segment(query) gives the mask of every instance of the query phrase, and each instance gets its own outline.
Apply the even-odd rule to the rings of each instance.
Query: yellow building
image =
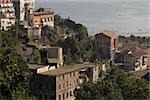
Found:
[[[41,12],[32,12],[34,13],[30,15],[29,21],[29,25],[30,25],[34,28],[39,28],[39,27],[48,25],[49,26],[54,27],[54,13],[51,11],[43,11]]]
[[[30,84],[31,91],[31,95],[35,96],[37,100],[75,100],[75,95],[74,93],[77,88],[79,88],[80,84],[81,84],[85,81],[89,81],[96,82],[98,79],[98,75],[99,71],[98,66],[94,65],[96,64],[92,64],[88,63],[90,64],[78,64],[70,66],[63,67],[53,70],[43,71],[40,73],[35,72],[37,71],[39,67],[43,67],[41,66],[35,66],[29,65],[30,69],[34,74]]]

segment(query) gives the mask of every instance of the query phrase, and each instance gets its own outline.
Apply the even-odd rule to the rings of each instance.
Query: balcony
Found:
[[[13,3],[0,3],[0,7],[2,8],[6,8],[13,7]]]

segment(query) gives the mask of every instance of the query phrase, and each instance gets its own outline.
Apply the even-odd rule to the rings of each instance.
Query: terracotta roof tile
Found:
[[[112,38],[117,38],[115,33],[111,31],[106,31],[102,33]]]

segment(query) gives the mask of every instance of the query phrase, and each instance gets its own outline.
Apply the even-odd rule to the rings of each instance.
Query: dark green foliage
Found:
[[[16,37],[16,39],[18,39],[21,43],[26,44],[29,40],[29,38],[28,38],[26,30],[22,27],[17,25],[13,26],[11,26],[8,31],[9,32],[13,35],[12,36]]]
[[[61,20],[61,16],[60,16],[56,14],[54,17],[54,23],[55,25],[59,25],[59,24]]]
[[[1,93],[0,91],[1,98],[2,96],[4,100],[6,99],[10,100],[12,99],[14,95],[18,96],[18,94],[23,96],[27,94],[26,91],[27,91],[28,81],[30,77],[30,73],[27,66],[26,62],[23,61],[22,57],[18,54],[17,53],[16,47],[20,44],[16,39],[11,36],[13,35],[8,32],[0,32],[0,40],[1,38],[0,45],[1,43],[0,50],[0,85]]]
[[[76,24],[74,28],[74,29],[76,33],[76,38],[80,39],[79,40],[79,41],[87,38],[88,36],[88,32],[86,27],[85,27],[81,24]]]
[[[41,57],[40,53],[38,49],[35,49],[33,55],[33,63],[36,64],[41,64]]]
[[[42,36],[43,40],[52,45],[53,47],[53,45],[56,46],[59,39],[57,34],[53,28],[46,26],[45,25],[42,29]]]
[[[42,8],[37,9],[37,12],[42,12],[46,9]]]
[[[150,37],[142,37],[131,35],[129,38],[130,40],[141,43],[146,43],[146,44],[150,43]]]
[[[88,32],[86,27],[81,24],[77,24],[73,21],[68,18],[69,19],[62,19],[59,15],[55,15],[55,32],[51,33],[48,34],[52,34],[51,35],[54,33],[59,35],[57,36],[61,35],[65,35],[69,36],[63,41],[60,41],[55,44],[59,44],[59,46],[63,47],[64,55],[65,63],[73,62],[90,61],[92,58],[94,53],[93,52],[91,48],[92,46],[91,47],[91,42],[88,36]],[[45,30],[44,33],[44,34],[49,32],[45,32],[46,31],[43,27],[43,30]],[[55,40],[57,40],[56,38]]]
[[[139,46],[140,45],[145,47],[149,47],[150,43],[150,37],[146,37],[138,36],[131,35],[130,37],[120,36],[119,37],[120,40],[125,40],[125,43],[133,42],[137,42]]]
[[[90,83],[83,83],[85,84],[81,85],[81,88],[76,90],[76,100],[148,100],[149,96],[149,83],[143,80],[130,76],[126,75],[123,71],[115,67],[113,67],[111,71],[109,73],[106,78],[103,79],[98,81],[96,84]]]
[[[142,78],[148,81],[150,81],[150,72],[149,72],[145,74]]]

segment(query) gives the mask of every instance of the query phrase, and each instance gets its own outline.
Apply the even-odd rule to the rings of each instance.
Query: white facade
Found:
[[[2,18],[0,20],[0,29],[2,30],[6,30],[11,26],[15,24],[15,20],[14,19]]]
[[[26,14],[25,6],[27,6],[28,10],[32,10],[33,11],[35,7],[35,0],[13,0],[13,2],[15,6],[16,10],[15,8],[16,12],[16,16],[20,17],[19,18],[19,21],[24,21],[25,19],[25,12]]]
[[[150,61],[149,63],[150,59],[150,55],[148,53],[147,55],[143,55],[137,59],[137,61],[135,63],[135,71],[145,70],[149,67]]]
[[[42,22],[43,26],[46,26],[47,25],[52,27],[53,29],[54,25],[54,18],[50,18],[47,20]]]
[[[15,18],[15,12],[14,7],[12,1],[13,0],[0,0],[0,12],[3,17],[1,18],[0,19],[0,29],[8,30],[7,29],[7,28],[15,24],[15,20],[16,16]]]
[[[29,8],[34,9],[35,9],[35,0],[24,0],[24,3],[27,4],[28,4]]]
[[[3,30],[7,30],[8,25],[9,27],[8,21],[9,23],[9,19],[5,18],[1,18],[3,19],[0,19],[0,29]]]

